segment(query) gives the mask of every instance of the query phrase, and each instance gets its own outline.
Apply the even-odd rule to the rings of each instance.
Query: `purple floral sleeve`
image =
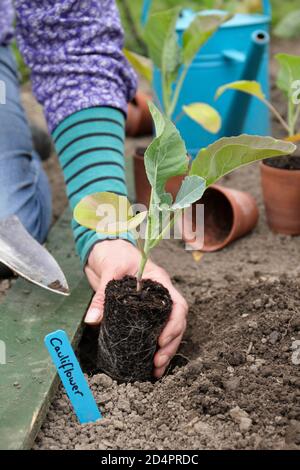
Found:
[[[127,62],[122,53],[123,41],[123,33],[117,8],[114,0],[15,0],[15,4],[17,20],[17,35],[20,49],[31,71],[33,90],[38,100],[44,107],[47,120],[51,132],[67,116],[82,109],[97,106],[110,106],[127,112],[127,102],[133,98],[136,88],[136,77],[134,72]]]
[[[14,13],[12,4],[11,0],[0,0],[0,45],[8,45],[13,36],[13,29],[12,24],[13,26]]]

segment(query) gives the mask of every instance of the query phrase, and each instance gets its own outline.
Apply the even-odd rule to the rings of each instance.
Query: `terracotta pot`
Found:
[[[293,170],[276,168],[262,163],[260,165],[264,200],[268,225],[275,232],[290,235],[300,235],[300,170]]]
[[[249,233],[256,225],[258,220],[259,214],[256,202],[250,194],[218,185],[212,185],[206,191],[202,199],[193,205],[193,207],[185,211],[182,231],[184,239],[192,249],[200,250],[206,252],[212,252],[220,250],[235,240]],[[196,224],[196,204],[204,204],[204,229],[202,224],[197,229]]]
[[[148,207],[149,202],[151,193],[151,188],[149,183],[147,177],[144,164],[144,156],[145,148],[138,148],[133,158],[134,160],[134,176],[135,180],[136,202],[142,204]],[[172,194],[173,198],[175,198],[178,192],[182,182],[185,176],[178,176],[172,178],[167,182],[166,187],[166,191]]]
[[[128,106],[128,111],[126,125],[126,135],[130,137],[134,137],[147,135],[151,135],[153,132],[153,124],[151,114],[148,105],[148,101],[151,100],[151,97],[139,91],[138,91],[134,99]]]

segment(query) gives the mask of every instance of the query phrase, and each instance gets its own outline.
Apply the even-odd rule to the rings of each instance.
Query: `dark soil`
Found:
[[[250,235],[232,244],[220,252],[205,254],[199,262],[177,241],[166,241],[154,251],[153,259],[168,270],[176,287],[182,291],[190,305],[188,328],[180,350],[173,363],[176,367],[171,374],[156,382],[119,384],[103,373],[87,377],[105,419],[93,424],[80,426],[62,389],[57,394],[33,448],[38,449],[290,449],[300,449],[300,316],[300,238],[272,234],[267,227],[261,192],[259,165],[252,165],[224,178],[222,184],[252,193],[258,203],[261,216],[257,227]],[[299,41],[273,43],[273,52],[300,53]],[[285,108],[281,94],[273,87],[272,92],[273,98],[283,115]],[[127,141],[128,154],[132,154],[137,141]],[[274,120],[274,136],[281,137],[280,127]],[[82,355],[88,352],[87,344],[82,344]],[[275,77],[274,60],[271,66],[273,82]]]
[[[265,160],[265,164],[272,167],[280,169],[289,170],[300,170],[300,156],[284,156],[286,157],[273,158]]]
[[[97,367],[118,381],[125,382],[152,380],[153,376],[153,360],[157,347],[157,340],[171,312],[172,302],[167,289],[157,282],[146,280],[141,283],[141,289],[137,291],[137,280],[133,277],[127,276],[123,279],[118,281],[114,280],[108,283],[105,293],[104,319],[101,323],[98,342],[98,356]]]
[[[299,282],[292,282],[283,275],[277,279],[253,278],[247,285],[235,280],[228,280],[227,289],[218,290],[207,280],[199,285],[198,279],[190,276],[181,279],[178,275],[177,281],[183,290],[195,299],[191,303],[189,327],[180,353],[189,359],[189,363],[155,384],[150,382],[119,385],[105,374],[98,374],[88,378],[94,395],[104,415],[104,419],[94,424],[79,426],[64,392],[59,392],[36,442],[35,448],[54,449],[205,449],[296,449],[300,444],[300,386],[299,365],[292,364],[293,344],[300,336],[300,299]]]

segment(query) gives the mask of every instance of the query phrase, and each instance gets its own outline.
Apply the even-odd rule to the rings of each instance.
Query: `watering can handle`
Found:
[[[269,0],[263,0],[263,6],[262,4],[263,8],[263,14],[270,17],[272,16],[272,10],[271,1]]]
[[[150,10],[152,5],[152,0],[144,0],[143,5],[142,11],[141,20],[142,25],[145,25],[148,19]]]
[[[141,19],[142,25],[145,25],[148,19],[149,14],[152,4],[152,0],[144,0],[143,5]],[[267,16],[271,17],[272,13],[272,9],[270,0],[262,0],[262,4],[263,14]]]

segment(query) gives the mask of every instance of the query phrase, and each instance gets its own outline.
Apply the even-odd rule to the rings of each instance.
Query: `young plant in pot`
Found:
[[[190,169],[185,144],[174,124],[152,104],[148,104],[155,124],[156,136],[145,152],[144,162],[148,179],[151,186],[151,196],[148,210],[134,214],[134,209],[126,198],[112,193],[97,193],[86,197],[75,207],[74,218],[79,224],[112,237],[124,232],[131,231],[139,243],[141,254],[141,261],[139,270],[135,277],[126,277],[121,280],[113,280],[108,283],[105,294],[104,316],[100,326],[98,346],[98,368],[119,381],[143,381],[152,379],[153,358],[157,348],[157,340],[169,317],[172,307],[171,299],[168,291],[160,284],[143,278],[144,269],[151,251],[170,231],[176,220],[202,197],[206,189],[224,175],[243,165],[271,156],[282,155],[294,151],[294,145],[267,137],[244,136],[221,139],[199,153]],[[166,183],[173,177],[183,177],[182,183],[175,200],[166,190]],[[144,235],[136,228],[146,223]]]
[[[299,144],[295,155],[291,156],[284,156],[280,158],[270,158],[261,163],[261,168],[262,186],[268,223],[270,227],[274,232],[291,235],[300,235],[300,149]],[[287,105],[287,121],[282,117],[280,113],[267,99],[259,83],[254,81],[239,81],[230,83],[220,87],[217,91],[216,98],[220,97],[226,90],[235,90],[249,94],[261,100],[270,110],[281,125],[283,131],[286,135],[286,140],[295,143],[300,142],[300,124],[299,120],[300,112],[300,56],[284,54],[276,54],[276,58],[279,65],[279,70],[277,78],[277,87],[285,94]]]
[[[185,114],[212,133],[218,133],[221,126],[221,117],[215,109],[206,103],[191,103],[183,107],[182,111],[178,116],[174,115],[183,85],[190,67],[196,55],[200,49],[218,29],[220,25],[229,19],[232,15],[221,14],[217,15],[197,16],[183,34],[182,41],[179,40],[176,30],[176,24],[182,8],[178,7],[151,15],[144,32],[144,39],[148,49],[148,53],[153,65],[161,72],[162,101],[159,105],[161,109],[168,118],[176,123]],[[134,167],[137,201],[145,205],[149,203],[151,189],[148,183],[144,167],[144,148],[138,148],[134,157]],[[125,49],[125,55],[135,69],[152,84],[153,78],[152,66],[142,57]],[[174,177],[167,184],[167,190],[175,197],[182,181],[182,177]],[[155,101],[159,102],[158,96]]]

